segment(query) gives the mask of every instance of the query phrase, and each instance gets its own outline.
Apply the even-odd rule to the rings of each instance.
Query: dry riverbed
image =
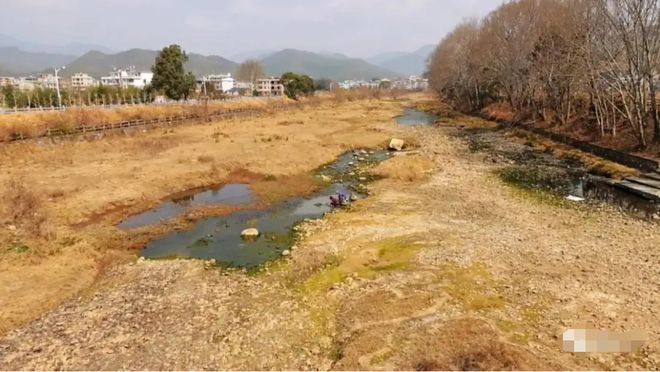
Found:
[[[400,104],[386,102],[352,103],[349,112],[331,114],[336,108],[321,109],[333,122],[319,127],[316,145],[334,143],[326,155],[315,155],[311,148],[280,163],[268,155],[253,172],[272,174],[279,164],[291,164],[277,174],[296,174],[330,160],[359,137],[361,147],[379,144],[390,135],[406,136],[419,142],[419,154],[391,158],[373,171],[385,178],[370,185],[371,196],[323,219],[301,224],[300,239],[290,257],[256,274],[218,268],[198,260],[136,261],[108,268],[93,290],[81,294],[29,324],[10,331],[0,341],[0,368],[14,369],[520,369],[659,369],[660,327],[657,298],[660,237],[657,224],[605,207],[575,206],[505,184],[494,173],[501,165],[486,160],[486,155],[471,152],[468,145],[445,129],[430,127],[396,127],[390,119]],[[648,333],[649,343],[637,354],[563,354],[560,341],[563,329],[584,323],[615,331],[642,329]],[[275,135],[288,126],[262,126]],[[367,105],[379,106],[378,116],[371,118]],[[290,135],[311,136],[299,129]],[[139,187],[127,182],[126,191]],[[342,127],[342,114],[350,124]],[[280,145],[268,149],[283,152]]]

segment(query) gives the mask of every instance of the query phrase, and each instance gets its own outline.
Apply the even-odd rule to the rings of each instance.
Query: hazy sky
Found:
[[[483,16],[500,4],[501,0],[187,0],[0,0],[0,32],[18,39],[49,44],[65,44],[75,42],[101,44],[117,51],[134,47],[155,49],[171,43],[180,43],[187,51],[228,56],[244,51],[289,48],[338,52],[359,57],[367,57],[381,52],[394,50],[411,51],[426,44],[435,44],[457,23],[466,18]]]

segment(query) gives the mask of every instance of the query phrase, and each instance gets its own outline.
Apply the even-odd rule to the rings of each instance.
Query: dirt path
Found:
[[[0,369],[402,369],[660,369],[660,317],[658,304],[660,239],[657,223],[642,221],[609,208],[571,207],[506,186],[492,172],[497,166],[468,151],[467,145],[438,128],[399,128],[420,141],[422,156],[405,156],[384,162],[382,172],[390,177],[371,185],[373,196],[359,202],[351,209],[302,226],[302,239],[288,261],[256,276],[207,267],[200,261],[140,261],[113,269],[95,294],[74,299],[27,326],[0,339]],[[560,352],[560,336],[564,329],[582,322],[615,331],[639,328],[649,333],[649,343],[637,354],[572,354]],[[423,156],[433,160],[433,170],[427,179],[410,179],[404,170],[418,166]]]

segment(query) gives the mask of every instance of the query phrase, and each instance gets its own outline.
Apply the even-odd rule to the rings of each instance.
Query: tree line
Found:
[[[516,121],[543,121],[561,129],[578,129],[597,137],[616,137],[621,129],[633,135],[639,148],[647,148],[651,145],[660,143],[660,117],[658,109],[658,80],[660,76],[660,4],[658,0],[514,0],[504,4],[480,20],[464,21],[442,40],[429,60],[428,75],[432,88],[454,103],[457,108],[466,111],[478,111],[496,103],[507,105]]]
[[[80,89],[61,89],[62,102],[65,106],[88,105],[132,104],[151,103],[157,95],[163,95],[172,100],[186,100],[192,97],[196,92],[196,80],[191,71],[185,71],[184,64],[188,59],[186,52],[178,45],[170,45],[160,51],[151,69],[154,75],[150,85],[142,89],[134,87],[123,87],[102,85]],[[20,90],[10,86],[0,88],[0,106],[19,108],[26,108],[53,107],[58,105],[56,89],[38,87],[31,90]],[[329,87],[329,81],[322,79],[316,82],[309,76],[287,72],[281,76],[281,81],[284,87],[284,92],[290,99],[297,99],[302,96],[310,96],[314,91]],[[248,60],[239,65],[236,74],[238,80],[250,83],[254,95],[257,80],[266,76],[263,66],[256,60]],[[222,98],[223,92],[216,91],[214,84],[206,84],[203,91],[197,92],[198,97],[204,95],[210,98]]]
[[[65,106],[98,105],[127,104],[140,104],[153,102],[154,98],[154,92],[145,89],[141,89],[133,87],[126,87],[122,88],[115,86],[100,85],[81,89],[61,89],[62,103]],[[0,106],[15,108],[39,108],[54,107],[58,105],[57,94],[55,88],[45,88],[39,87],[29,90],[21,90],[10,86],[0,87]]]

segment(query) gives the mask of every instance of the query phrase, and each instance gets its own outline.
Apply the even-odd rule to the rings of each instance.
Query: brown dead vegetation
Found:
[[[107,135],[95,140],[67,140],[57,143],[24,142],[0,146],[0,183],[3,187],[0,211],[0,282],[12,284],[0,287],[0,333],[22,324],[69,297],[89,287],[99,271],[105,271],[109,261],[121,262],[134,256],[138,247],[154,235],[166,233],[168,228],[185,228],[193,220],[215,213],[226,213],[220,208],[195,211],[166,226],[133,232],[121,232],[113,226],[127,216],[153,207],[167,198],[196,189],[233,182],[250,184],[262,206],[296,195],[305,195],[319,188],[318,182],[309,172],[351,148],[379,146],[387,141],[394,126],[391,119],[400,109],[400,103],[388,100],[372,101],[358,100],[337,105],[330,99],[324,99],[312,110],[307,108],[273,113],[266,117],[238,118],[215,121],[209,124],[194,123],[164,130],[160,128]],[[276,125],[282,121],[305,122],[305,132],[300,132],[298,125]],[[350,124],[338,118],[353,116],[368,119]],[[39,118],[38,114],[28,114],[19,118]],[[271,138],[265,142],[255,138]],[[99,115],[115,113],[103,111]],[[33,125],[26,121],[20,125]]]
[[[432,160],[427,157],[420,155],[409,155],[407,156],[398,156],[378,165],[372,172],[379,176],[406,182],[412,182],[427,179],[434,168],[435,165]]]
[[[0,199],[2,201],[3,215],[8,217],[7,224],[11,225],[13,229],[22,229],[27,233],[39,237],[44,236],[45,232],[44,230],[47,217],[46,217],[42,208],[42,198],[31,188],[27,184],[25,177],[21,175],[15,175],[5,181]]]

